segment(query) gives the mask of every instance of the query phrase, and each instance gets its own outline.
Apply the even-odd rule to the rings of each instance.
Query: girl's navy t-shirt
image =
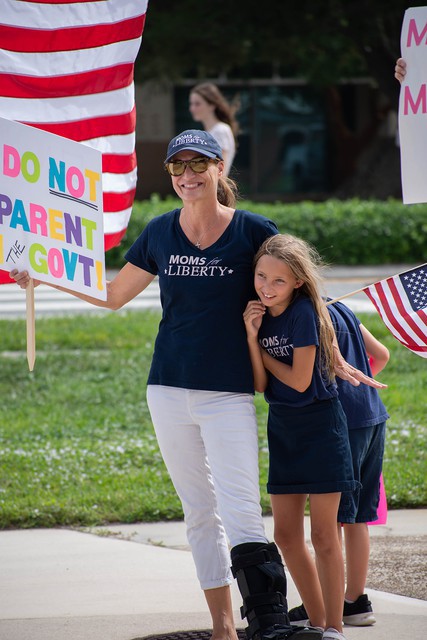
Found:
[[[317,314],[311,301],[307,296],[299,295],[278,317],[265,313],[258,336],[260,346],[273,357],[286,364],[292,365],[294,348],[303,347],[314,345],[319,346]],[[269,372],[268,383],[265,393],[265,398],[269,404],[281,404],[296,407],[309,405],[316,401],[326,400],[338,395],[336,383],[328,381],[322,373],[318,365],[317,348],[315,365],[311,382],[306,391],[300,392],[283,383]]]
[[[172,386],[191,389],[253,393],[253,377],[243,316],[247,302],[255,297],[253,285],[253,260],[255,253],[266,238],[278,232],[275,224],[262,216],[248,211],[236,210],[230,223],[219,239],[208,248],[200,250],[190,242],[181,229],[179,222],[180,208],[151,220],[125,256],[126,261],[159,277],[161,303],[163,310],[147,384]]]

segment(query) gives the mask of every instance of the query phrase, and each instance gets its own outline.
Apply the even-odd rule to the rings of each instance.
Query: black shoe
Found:
[[[357,626],[369,626],[375,624],[376,620],[373,612],[371,603],[366,594],[362,594],[355,602],[351,603],[344,602],[343,615],[343,622],[348,625]]]
[[[295,625],[303,627],[309,625],[309,620],[308,615],[303,604],[300,605],[300,606],[293,608],[288,611],[289,618],[291,623]]]

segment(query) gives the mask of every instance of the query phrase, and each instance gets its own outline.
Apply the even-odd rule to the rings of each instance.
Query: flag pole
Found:
[[[363,292],[367,287],[372,285],[368,285],[366,286],[351,292],[338,297],[332,300],[326,302],[326,306],[327,306],[343,299],[354,295]]]
[[[364,292],[364,290],[377,283],[387,279],[399,276],[407,271],[413,271],[422,267],[427,267],[427,263],[425,263],[409,269],[408,269],[397,274],[391,276],[387,276],[383,279],[375,282],[369,285],[367,285],[361,288],[336,298],[330,301],[326,302],[326,306],[327,306],[341,300],[359,293]]]
[[[32,277],[26,289],[26,312],[27,334],[27,360],[30,371],[33,371],[36,356],[35,351],[35,318],[34,295],[34,282]]]

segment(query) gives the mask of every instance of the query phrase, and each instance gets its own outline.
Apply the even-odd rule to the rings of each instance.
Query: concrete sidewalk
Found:
[[[203,595],[199,588],[191,555],[188,550],[183,522],[107,526],[90,533],[64,529],[11,530],[0,532],[0,640],[130,640],[152,634],[210,628],[210,621]],[[344,627],[347,640],[424,640],[427,634],[427,602],[368,589],[378,623],[370,628]],[[427,510],[390,511],[387,525],[371,527],[371,536],[422,536],[427,534]],[[289,578],[288,599],[290,607],[301,603],[295,587]],[[243,627],[238,611],[241,602],[237,589],[233,584],[236,626]],[[272,538],[272,519],[265,518],[267,533]],[[305,531],[309,535],[308,518]]]

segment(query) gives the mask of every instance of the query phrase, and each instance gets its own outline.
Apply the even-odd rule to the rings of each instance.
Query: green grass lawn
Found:
[[[3,391],[0,412],[0,527],[45,527],[61,525],[91,525],[112,522],[150,521],[182,518],[181,508],[160,456],[145,400],[146,380],[159,318],[159,313],[143,311],[114,313],[66,318],[38,319],[36,325],[37,358],[34,371],[29,373],[26,359],[26,334],[24,321],[0,321],[0,378]],[[379,378],[390,386],[381,394],[391,416],[388,427],[384,473],[389,508],[427,506],[427,463],[425,453],[427,426],[427,372],[426,361],[405,349],[389,333],[377,315],[361,315],[360,319],[390,348],[391,357],[389,365]],[[265,490],[268,459],[266,435],[266,405],[262,396],[256,395],[256,403],[259,420],[262,505],[266,514],[269,510],[269,500]]]

